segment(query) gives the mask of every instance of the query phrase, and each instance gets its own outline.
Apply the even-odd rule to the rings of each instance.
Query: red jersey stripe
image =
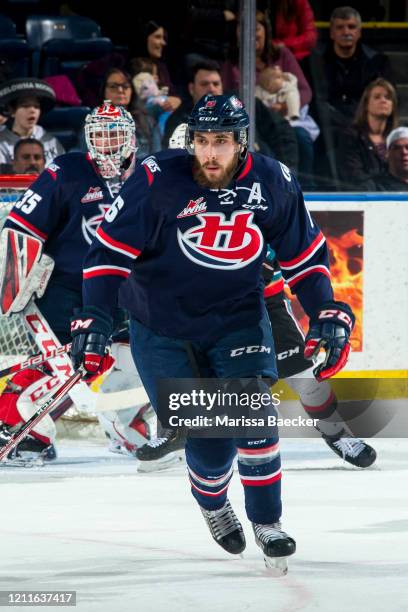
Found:
[[[284,290],[284,282],[283,278],[279,278],[278,280],[267,285],[264,290],[264,296],[265,298],[270,297],[279,293]]]
[[[105,232],[99,227],[95,235],[107,246],[113,250],[117,251],[134,259],[140,255],[141,251],[126,244],[116,240],[112,238]]]
[[[240,175],[238,176],[237,181],[242,180],[250,171],[252,167],[253,163],[253,159],[251,154],[249,153],[245,164],[243,169]]]
[[[24,228],[36,237],[43,241],[47,239],[47,234],[43,232],[34,226],[25,219],[21,217],[13,211],[9,213],[7,218],[17,224]]]
[[[295,268],[309,260],[313,255],[325,242],[325,238],[320,231],[318,235],[312,242],[301,254],[294,258],[288,261],[279,261],[279,263],[282,268],[287,270]]]

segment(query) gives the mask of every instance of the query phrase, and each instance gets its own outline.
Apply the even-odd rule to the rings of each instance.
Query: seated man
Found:
[[[364,185],[365,190],[374,191],[408,191],[408,127],[400,127],[392,131],[388,136],[386,142],[387,150],[388,172],[375,175],[368,181]]]
[[[14,148],[14,158],[12,164],[12,172],[15,174],[26,174],[39,175],[45,169],[45,153],[43,144],[38,140],[34,138],[25,138],[18,141]]]
[[[366,86],[372,81],[379,77],[383,77],[390,81],[391,72],[388,59],[385,55],[369,47],[361,42],[362,33],[361,22],[361,17],[358,11],[349,6],[338,7],[332,12],[330,20],[330,40],[321,52],[314,52],[310,57],[311,65],[312,87],[315,94],[314,101],[316,105],[326,103],[332,112],[331,116],[344,124],[351,124],[359,101]]]
[[[295,132],[289,123],[278,113],[269,109],[257,98],[255,102],[255,120],[256,124],[255,139],[255,150],[268,156],[276,158],[287,165],[291,170],[296,171],[298,167],[298,149]],[[186,122],[194,104],[205,94],[222,95],[224,89],[219,64],[212,60],[203,60],[193,66],[188,88],[191,99],[183,102],[177,110],[171,114],[166,123],[164,138],[164,146],[167,147],[172,134],[179,125]]]

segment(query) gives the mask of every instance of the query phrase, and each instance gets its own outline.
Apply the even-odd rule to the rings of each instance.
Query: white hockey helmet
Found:
[[[187,123],[182,123],[175,129],[171,136],[169,140],[169,149],[182,149],[186,148],[186,140],[188,127]]]
[[[91,157],[96,163],[102,176],[107,179],[120,175],[124,169],[125,161],[131,159],[136,149],[136,139],[135,124],[131,114],[122,107],[113,105],[110,100],[105,100],[101,106],[94,108],[85,120],[85,136],[87,147]]]

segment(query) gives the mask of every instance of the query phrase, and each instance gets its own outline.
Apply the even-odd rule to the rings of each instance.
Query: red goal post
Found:
[[[37,177],[37,175],[17,175],[0,174],[0,228],[2,227],[5,218],[13,205],[19,200],[21,196]]]

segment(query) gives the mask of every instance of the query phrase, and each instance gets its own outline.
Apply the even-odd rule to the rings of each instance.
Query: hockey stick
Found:
[[[13,365],[0,371],[0,378],[13,374],[27,368],[34,366],[40,365],[50,359],[54,358],[60,354],[69,352],[72,344],[68,343],[46,353],[38,353],[30,357],[26,360],[18,364]]]
[[[96,412],[113,411],[129,408],[149,401],[147,394],[142,386],[131,390],[108,393],[94,393],[85,382],[81,382],[68,394],[78,409],[92,413]],[[31,301],[22,313],[24,323],[28,331],[42,352],[57,351],[61,346],[58,340],[45,319],[35,304]],[[72,365],[68,356],[62,352],[56,352],[56,356],[49,360],[50,365],[62,383],[67,377],[72,375],[73,371]]]
[[[43,405],[39,407],[29,420],[22,425],[19,430],[12,435],[10,439],[0,450],[0,461],[2,461],[30,432],[53,408],[60,400],[66,394],[81,380],[82,375],[82,371],[79,370],[71,375],[49,398]]]

